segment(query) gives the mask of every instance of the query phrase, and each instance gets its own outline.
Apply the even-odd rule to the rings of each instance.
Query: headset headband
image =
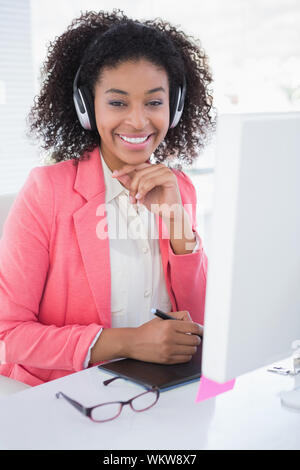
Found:
[[[79,85],[80,76],[80,72],[83,66],[85,55],[76,73],[73,84],[73,100],[78,118],[83,128],[92,131],[97,130],[93,101],[92,96],[87,86],[83,85]],[[170,93],[171,98],[170,101],[170,123],[169,128],[173,128],[176,127],[182,115],[186,92],[186,79],[184,75],[182,85],[176,88],[174,94]],[[91,45],[97,42],[99,38],[97,37]],[[149,28],[148,26],[135,23],[139,26],[143,26]]]

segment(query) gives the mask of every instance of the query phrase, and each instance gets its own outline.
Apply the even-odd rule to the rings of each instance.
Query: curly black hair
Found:
[[[168,130],[164,140],[155,150],[153,156],[155,162],[172,162],[174,158],[188,165],[192,164],[208,141],[210,136],[215,129],[216,113],[212,103],[212,93],[209,87],[213,80],[208,64],[208,58],[198,41],[159,18],[143,21],[129,19],[120,8],[112,12],[92,11],[81,12],[81,16],[73,20],[65,32],[50,43],[46,60],[41,69],[42,86],[39,95],[34,98],[34,103],[27,117],[27,123],[29,127],[28,138],[35,136],[43,140],[42,148],[49,152],[51,160],[57,162],[73,159],[75,166],[78,161],[89,157],[88,153],[99,145],[101,138],[98,132],[85,130],[79,122],[73,102],[73,81],[79,66],[84,63],[79,80],[87,86],[94,98],[94,88],[104,66],[114,67],[128,60],[137,60],[143,58],[165,69],[169,78],[170,98],[175,86],[180,86],[184,73],[187,88],[183,113],[177,127]],[[137,26],[146,24],[147,28]],[[111,32],[103,35],[109,28]]]

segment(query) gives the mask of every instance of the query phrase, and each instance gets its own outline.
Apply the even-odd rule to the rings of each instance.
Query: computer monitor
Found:
[[[250,371],[292,355],[291,343],[300,338],[300,112],[285,113],[237,114],[219,115],[216,140],[215,191],[211,227],[204,329],[202,369],[204,376],[219,383],[223,383]]]

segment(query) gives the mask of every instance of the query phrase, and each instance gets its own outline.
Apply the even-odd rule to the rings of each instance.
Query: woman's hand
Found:
[[[129,357],[143,361],[165,364],[172,364],[189,362],[196,352],[198,347],[201,342],[201,338],[197,335],[202,335],[203,329],[199,324],[193,322],[187,311],[170,312],[170,314],[178,320],[164,320],[156,318],[134,329],[129,348],[127,357]]]
[[[171,170],[163,164],[157,164],[143,163],[139,165],[124,165],[117,173],[113,172],[112,177],[116,177],[129,191],[131,202],[134,203],[138,200],[151,212],[158,213],[164,218],[173,219],[182,215],[183,208],[179,189],[176,176]]]

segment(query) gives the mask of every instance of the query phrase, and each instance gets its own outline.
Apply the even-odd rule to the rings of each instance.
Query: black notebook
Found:
[[[188,383],[199,379],[201,376],[202,343],[197,347],[197,351],[189,362],[180,364],[159,364],[146,362],[133,359],[121,359],[97,366],[100,370],[104,370],[115,375],[117,375],[135,382],[146,387],[150,388],[154,386],[158,387],[162,391]]]

